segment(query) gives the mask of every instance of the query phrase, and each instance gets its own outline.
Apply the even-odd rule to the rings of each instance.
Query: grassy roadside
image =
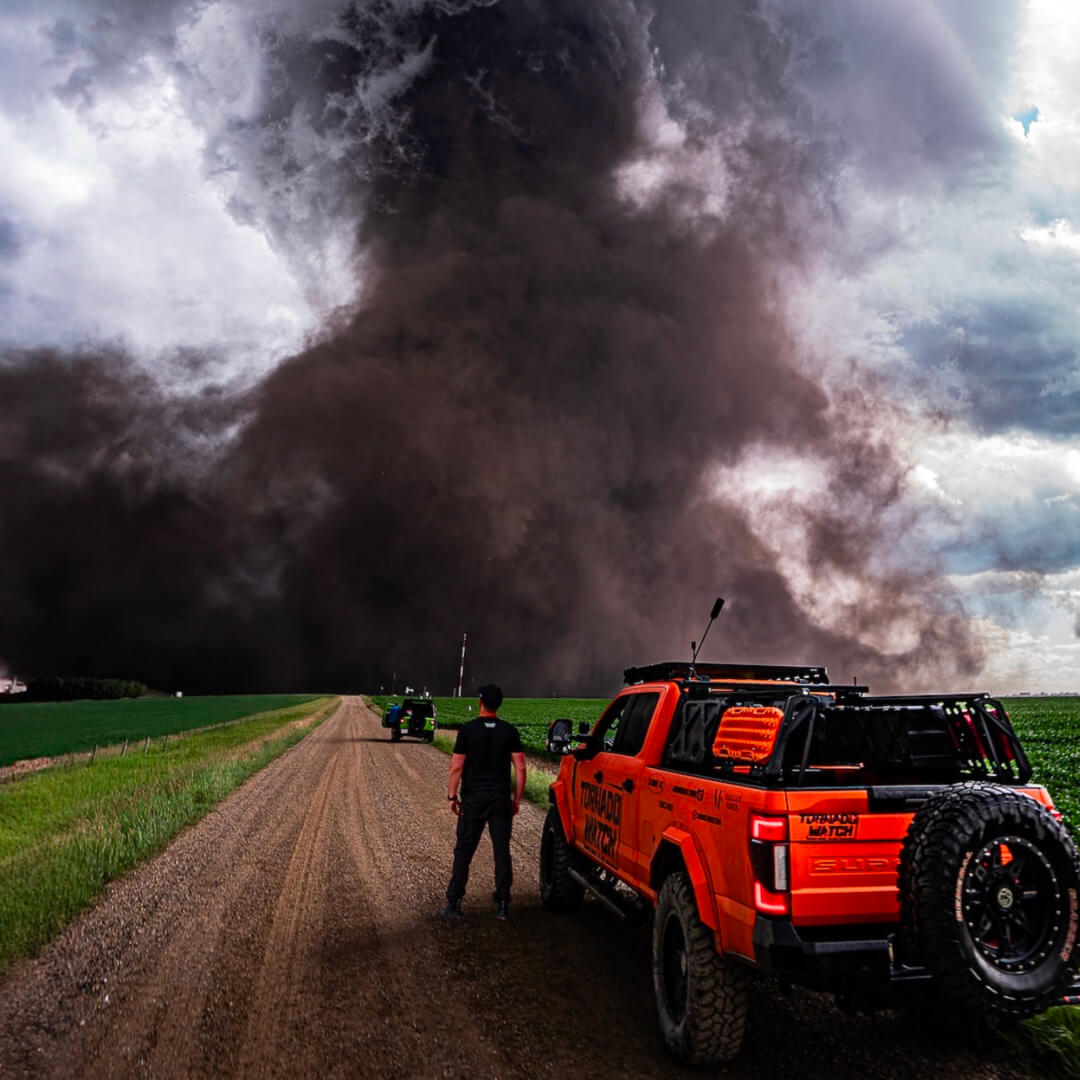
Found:
[[[1038,1075],[1048,1080],[1074,1080],[1080,1076],[1080,1006],[1059,1006],[1022,1023],[1016,1033],[1008,1037],[1012,1052],[1029,1066],[1038,1066]]]
[[[165,846],[180,830],[198,820],[242,782],[293,745],[330,714],[337,700],[322,698],[188,735],[167,752],[136,753],[73,766],[52,768],[0,787],[0,972],[16,957],[32,953],[84,908],[106,884]]]

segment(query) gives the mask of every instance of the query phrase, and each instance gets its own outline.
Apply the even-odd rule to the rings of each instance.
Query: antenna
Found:
[[[720,613],[724,605],[724,598],[718,597],[715,601],[710,612],[710,616],[709,621],[699,642],[691,642],[692,653],[691,662],[691,669],[710,629],[712,624]]]

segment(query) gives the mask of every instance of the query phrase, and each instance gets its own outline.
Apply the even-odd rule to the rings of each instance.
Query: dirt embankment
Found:
[[[491,850],[486,840],[477,854],[463,921],[445,926],[436,916],[448,872],[455,825],[445,801],[447,757],[411,740],[393,744],[359,699],[346,699],[336,713],[302,743],[262,771],[155,859],[125,877],[37,959],[17,964],[0,986],[0,1078],[13,1077],[554,1077],[569,1076],[654,1077],[702,1076],[678,1068],[662,1051],[653,1012],[647,932],[622,928],[598,903],[564,919],[540,910],[535,878],[542,809],[526,805],[516,820],[513,845],[517,881],[510,922],[493,920]],[[1026,1076],[891,1016],[870,1020],[845,1017],[824,998],[795,991],[785,994],[764,980],[754,986],[746,1048],[736,1063],[716,1075],[762,1079],[820,1076],[835,1080],[874,1077],[1014,1078]]]

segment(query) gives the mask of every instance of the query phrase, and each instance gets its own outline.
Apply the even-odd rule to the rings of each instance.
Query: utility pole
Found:
[[[459,673],[459,679],[456,696],[460,699],[462,695],[463,678],[465,663],[465,659],[467,636],[467,631],[463,635],[461,658]]]

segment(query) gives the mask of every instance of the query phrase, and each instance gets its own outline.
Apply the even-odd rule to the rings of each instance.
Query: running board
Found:
[[[571,867],[569,871],[569,876],[584,888],[590,892],[622,921],[634,921],[641,918],[645,910],[617,894],[614,889]]]

